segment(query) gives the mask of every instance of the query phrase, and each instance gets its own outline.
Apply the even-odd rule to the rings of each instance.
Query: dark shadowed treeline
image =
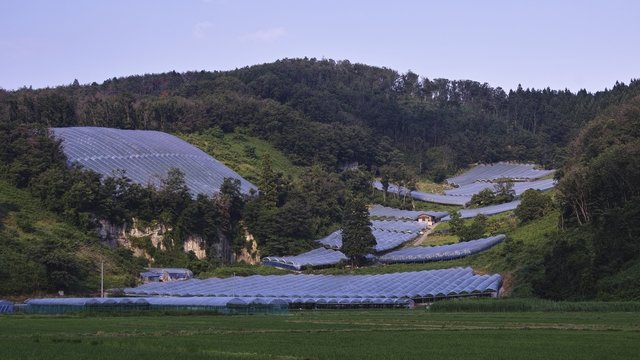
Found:
[[[101,84],[63,86],[52,89],[23,89],[11,92],[0,92],[0,121],[7,123],[33,122],[47,126],[104,126],[120,128],[155,129],[170,132],[190,132],[216,126],[227,132],[246,127],[252,134],[268,140],[286,153],[298,164],[318,163],[334,168],[353,163],[378,166],[390,161],[392,147],[400,149],[408,161],[421,172],[440,178],[471,162],[493,162],[499,160],[537,161],[549,166],[559,165],[564,157],[564,148],[583,125],[602,110],[640,93],[639,81],[633,81],[628,85],[618,83],[610,90],[596,93],[523,89],[508,92],[471,80],[426,79],[411,72],[400,74],[393,70],[342,61],[307,59],[285,59],[272,63],[223,72],[205,72],[171,73],[114,78]]]
[[[604,299],[611,298],[640,299],[640,209],[640,97],[636,97],[602,113],[586,125],[569,148],[567,161],[559,174],[560,180],[557,189],[557,196],[562,213],[559,232],[552,236],[552,249],[545,259],[545,276],[538,286],[540,295],[556,299],[577,299],[597,296]]]

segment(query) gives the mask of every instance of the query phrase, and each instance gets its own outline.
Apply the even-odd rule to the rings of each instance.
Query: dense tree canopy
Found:
[[[369,251],[372,244],[365,228],[360,200],[348,201],[352,192],[358,198],[370,196],[370,179],[378,176],[386,188],[391,182],[415,190],[419,176],[442,180],[470,163],[506,160],[534,161],[549,167],[560,167],[557,200],[562,212],[560,232],[549,235],[552,247],[546,257],[536,289],[538,295],[559,299],[601,296],[604,290],[620,287],[624,280],[605,277],[639,268],[640,232],[639,221],[640,143],[640,80],[616,84],[610,89],[598,92],[518,88],[509,92],[470,80],[427,79],[409,71],[403,75],[393,70],[342,61],[293,58],[225,72],[169,73],[110,79],[101,84],[63,86],[44,89],[0,90],[0,174],[5,181],[31,192],[44,206],[74,226],[90,233],[102,219],[116,224],[161,223],[171,230],[166,237],[177,246],[191,234],[203,237],[211,257],[228,259],[245,244],[245,229],[253,234],[263,255],[288,255],[314,248],[312,240],[336,230],[342,221],[347,227],[360,221],[354,238],[366,240],[350,251],[350,232],[346,230],[347,255],[357,257]],[[241,197],[233,181],[227,181],[220,194],[212,197],[190,195],[178,170],[167,174],[160,188],[131,183],[124,173],[105,179],[90,171],[66,166],[60,144],[47,136],[47,126],[99,126],[187,133],[198,131],[241,131],[265,140],[282,151],[296,164],[307,167],[298,178],[276,172],[265,157],[258,181],[261,192],[250,199]],[[0,279],[9,267],[29,284],[31,278],[48,283],[46,289],[82,287],[87,263],[64,254],[77,250],[73,244],[43,242],[31,249],[19,249],[7,234],[0,233],[7,250],[0,254],[7,267],[0,269]],[[195,262],[175,246],[164,254],[151,248],[157,264],[192,266],[204,269],[214,262]],[[523,222],[543,214],[549,200],[525,193],[522,207],[516,211]],[[481,217],[466,226],[454,217],[452,227],[465,241],[485,234],[486,220]],[[509,188],[499,188],[497,197],[490,190],[475,199],[478,206],[511,199]],[[411,208],[408,197],[392,195],[395,205]],[[4,291],[16,291],[21,285],[14,281],[5,281]],[[216,254],[220,242],[231,244],[228,253]],[[244,153],[257,158],[256,150],[247,145]],[[21,220],[21,231],[31,232],[29,222]],[[363,219],[350,219],[348,214],[359,214]]]
[[[553,209],[553,203],[551,197],[547,194],[537,190],[529,189],[523,193],[520,204],[514,211],[515,214],[521,222],[525,223],[542,217]]]
[[[438,180],[471,162],[492,162],[500,160],[529,160],[552,166],[560,164],[564,155],[564,148],[583,125],[602,110],[640,93],[639,81],[633,81],[628,85],[616,83],[611,90],[595,93],[526,89],[520,88],[509,92],[470,80],[427,79],[411,72],[400,74],[393,70],[342,61],[307,59],[286,59],[275,62],[224,72],[207,72],[169,73],[110,79],[101,84],[33,90],[0,91],[0,124],[36,123],[46,126],[104,126],[121,128],[154,129],[172,132],[190,132],[217,126],[227,133],[241,127],[273,143],[299,164],[319,163],[333,169],[356,162],[371,167],[390,163],[393,148],[400,149],[401,161]]]
[[[163,178],[159,187],[134,183],[122,172],[104,179],[97,173],[74,166],[68,167],[59,143],[50,137],[47,131],[37,126],[24,125],[13,127],[5,124],[0,127],[0,138],[5,140],[0,151],[1,178],[17,187],[27,189],[49,210],[55,213],[72,225],[95,237],[95,231],[105,222],[117,226],[132,225],[135,221],[142,227],[152,224],[163,228],[166,241],[162,246],[174,255],[165,256],[155,247],[145,244],[144,249],[155,258],[156,265],[176,265],[176,261],[187,262],[187,257],[182,250],[182,243],[190,236],[200,236],[208,248],[216,244],[224,243],[243,244],[240,224],[245,200],[239,191],[239,184],[228,179],[224,182],[220,193],[214,197],[199,195],[194,198],[185,184],[184,175],[179,169],[172,169]],[[84,265],[73,255],[75,249],[61,241],[49,239],[35,258],[40,261],[49,280],[40,287],[51,289],[74,289],[82,282]],[[231,253],[213,253],[215,261],[231,261]],[[20,256],[14,253],[12,260],[19,261]],[[28,221],[24,221],[26,229],[31,226]]]
[[[568,299],[567,293],[580,294],[580,298],[589,297],[599,292],[598,296],[606,296],[595,284],[586,285],[590,281],[596,282],[625,269],[634,267],[640,260],[640,190],[638,186],[640,182],[640,97],[635,97],[624,104],[610,109],[589,123],[570,146],[568,159],[560,174],[557,195],[562,211],[561,223],[563,230],[556,238],[552,252],[546,259],[547,267],[546,280],[540,288],[570,287],[565,293],[554,292],[552,297]],[[579,274],[584,281],[576,281],[571,284],[557,282],[572,279],[556,276],[559,271]],[[640,295],[626,292],[637,299]],[[562,269],[555,266],[560,263],[564,264]]]
[[[358,197],[348,196],[344,211],[342,225],[342,245],[341,250],[351,261],[352,265],[361,263],[367,254],[373,253],[376,242],[375,238],[372,233],[368,209],[364,200]]]

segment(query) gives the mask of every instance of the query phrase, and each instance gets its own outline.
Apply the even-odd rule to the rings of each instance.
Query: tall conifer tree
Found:
[[[363,199],[351,195],[347,200],[343,217],[343,222],[342,245],[341,251],[351,260],[352,265],[359,263],[365,256],[373,251],[376,244],[376,240],[372,233],[370,226],[369,213],[367,208]]]

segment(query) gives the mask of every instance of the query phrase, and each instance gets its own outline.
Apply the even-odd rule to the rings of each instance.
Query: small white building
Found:
[[[448,212],[426,211],[424,212],[419,214],[416,219],[419,223],[425,223],[429,227],[433,227],[436,223],[440,222],[440,220],[448,215]]]
[[[191,270],[182,268],[147,268],[147,271],[140,273],[141,280],[145,283],[154,282],[165,282],[187,280],[193,278],[193,274]]]

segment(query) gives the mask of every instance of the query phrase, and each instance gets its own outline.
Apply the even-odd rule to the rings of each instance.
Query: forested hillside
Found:
[[[526,273],[526,293],[555,299],[602,298],[638,298],[640,285],[627,286],[640,272],[638,210],[640,175],[638,132],[640,128],[640,81],[634,80],[597,93],[523,89],[509,92],[470,80],[427,79],[416,74],[342,61],[307,59],[285,59],[277,62],[223,72],[169,73],[110,79],[101,84],[71,85],[45,89],[0,90],[0,195],[18,191],[30,205],[22,210],[13,199],[0,202],[0,259],[16,272],[0,272],[2,281],[12,275],[0,294],[65,289],[84,291],[95,288],[95,276],[84,275],[95,267],[95,259],[86,259],[87,252],[103,252],[111,264],[127,263],[111,273],[124,284],[146,261],[133,260],[129,251],[112,252],[96,243],[95,228],[100,221],[130,225],[133,220],[166,228],[166,239],[174,246],[163,252],[142,243],[157,265],[186,266],[197,272],[207,272],[229,259],[212,252],[203,260],[181,251],[180,242],[191,235],[200,236],[208,248],[224,240],[236,251],[245,246],[245,230],[253,234],[262,255],[286,255],[312,249],[312,241],[339,228],[346,202],[353,194],[370,202],[382,202],[382,195],[371,192],[370,181],[375,177],[412,187],[418,178],[440,181],[471,163],[505,160],[529,161],[560,169],[558,191],[552,214],[560,213],[558,231],[549,231],[553,218],[546,211],[543,234],[535,234],[535,246],[508,254],[499,263]],[[101,179],[97,174],[66,166],[60,144],[47,136],[46,127],[89,126],[158,130],[175,133],[221,160],[256,183],[261,191],[257,197],[241,197],[233,183],[228,182],[220,195],[191,197],[179,172],[169,174],[160,188],[132,184],[125,176]],[[71,235],[68,242],[45,227],[53,221],[63,222]],[[47,247],[64,249],[71,256],[56,258],[42,257]],[[29,288],[30,269],[37,271],[38,282]],[[411,206],[407,201],[390,198],[395,206]]]
[[[411,72],[400,74],[394,70],[341,61],[306,59],[285,59],[277,62],[224,72],[208,72],[170,73],[110,79],[101,84],[72,85],[40,90],[23,89],[13,92],[0,91],[0,120],[6,123],[36,122],[48,126],[104,126],[120,128],[151,129],[187,133],[214,127],[230,132],[238,128],[246,128],[250,134],[267,140],[286,153],[297,164],[319,163],[334,169],[355,162],[369,166],[378,166],[401,157],[418,170],[438,179],[469,163],[503,160],[535,161],[551,167],[562,163],[565,147],[581,127],[602,110],[640,93],[639,81],[627,85],[616,83],[612,89],[596,93],[524,89],[506,92],[502,89],[468,80],[426,79]],[[401,150],[402,154],[392,153],[394,148]]]
[[[0,265],[0,295],[15,295],[32,294],[38,292],[56,292],[60,290],[76,292],[90,291],[96,293],[100,290],[100,266],[104,262],[106,288],[131,285],[135,283],[135,273],[145,265],[143,261],[135,259],[127,249],[111,249],[101,244],[95,236],[88,235],[52,212],[43,210],[39,199],[33,197],[26,191],[17,189],[4,180],[0,180]]]
[[[197,274],[234,261],[235,256],[246,250],[253,256],[260,256],[246,239],[247,232],[252,234],[262,254],[288,254],[311,249],[312,241],[339,226],[347,193],[370,194],[371,174],[363,169],[349,169],[340,173],[326,171],[319,166],[295,167],[268,144],[236,134],[225,140],[217,130],[187,135],[208,151],[212,141],[234,146],[245,145],[235,154],[235,165],[254,175],[261,190],[260,196],[242,195],[239,180],[224,179],[219,193],[211,195],[191,194],[185,182],[185,174],[174,168],[162,176],[158,186],[132,182],[123,171],[106,178],[95,172],[75,166],[68,166],[60,141],[49,136],[48,130],[37,124],[0,124],[0,195],[9,197],[16,193],[24,194],[32,204],[17,216],[19,229],[32,229],[30,235],[19,241],[21,233],[0,233],[0,260],[3,264],[0,279],[7,288],[0,287],[0,294],[23,294],[33,291],[74,290],[80,292],[96,288],[83,280],[89,270],[82,257],[75,250],[81,247],[100,246],[98,235],[105,226],[118,228],[118,236],[122,235],[129,244],[118,247],[120,255],[128,259],[126,282],[112,283],[115,287],[130,284],[137,269],[150,265],[159,266],[188,267]],[[33,250],[39,243],[51,243],[47,249],[60,249],[55,254],[65,253],[60,269],[43,267],[38,268],[45,280],[33,282],[29,274],[36,265],[48,258],[44,254],[51,250]],[[35,230],[46,216],[54,216],[75,233],[69,239],[49,236],[47,232]],[[10,225],[21,201],[3,202],[0,196],[0,230]],[[134,238],[121,229],[135,229],[144,232],[155,229],[162,233],[161,241],[154,244],[149,235]],[[184,244],[194,236],[205,255],[199,258],[193,253],[185,253]],[[134,261],[132,250],[141,250],[143,255]],[[51,211],[45,215],[35,209],[45,209]],[[105,239],[116,245],[117,239]],[[103,251],[108,252],[107,246],[103,244]],[[220,147],[212,146],[215,153]],[[114,272],[120,274],[124,267]]]
[[[30,125],[12,126],[0,123],[0,260],[2,267],[0,274],[0,294],[23,294],[35,291],[71,290],[81,292],[97,289],[96,259],[101,253],[108,266],[106,270],[107,280],[119,275],[118,281],[108,281],[108,286],[120,286],[134,284],[137,271],[150,264],[145,257],[134,258],[131,250],[123,246],[112,249],[101,242],[96,231],[105,223],[121,227],[131,227],[136,223],[143,227],[160,227],[164,229],[163,243],[156,248],[147,236],[136,240],[131,246],[144,250],[158,266],[189,266],[197,272],[209,270],[212,266],[229,257],[209,250],[209,258],[199,260],[183,251],[183,241],[190,236],[199,236],[204,242],[204,248],[215,248],[223,241],[228,248],[239,249],[245,242],[239,222],[244,201],[239,190],[239,183],[225,179],[218,194],[211,197],[200,195],[192,197],[179,170],[173,169],[166,175],[159,187],[134,183],[122,173],[114,177],[102,178],[95,172],[77,167],[68,167],[59,142],[50,137],[46,129]]]
[[[539,286],[541,295],[554,298],[588,298],[596,295],[602,298],[621,296],[628,298],[640,298],[640,173],[640,97],[635,97],[621,105],[611,108],[599,115],[584,128],[569,148],[569,156],[560,174],[561,179],[558,188],[558,198],[561,211],[561,229],[554,237],[553,248],[545,261],[545,279]]]

